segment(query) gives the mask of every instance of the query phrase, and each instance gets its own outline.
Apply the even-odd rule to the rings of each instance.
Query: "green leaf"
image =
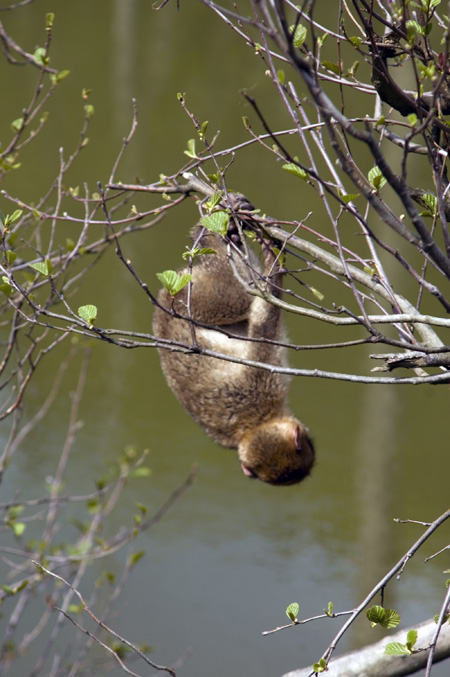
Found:
[[[157,273],[157,276],[161,283],[164,287],[169,292],[171,296],[174,296],[182,290],[189,282],[192,278],[192,275],[188,274],[179,274],[175,271],[171,270],[167,270],[162,273]]]
[[[210,248],[202,248],[196,247],[183,253],[182,256],[183,259],[186,260],[190,258],[194,258],[199,256],[216,254],[217,252],[214,250]]]
[[[41,66],[47,66],[50,60],[49,58],[46,54],[46,49],[42,47],[38,47],[35,51],[33,56],[36,63]]]
[[[297,48],[300,48],[303,44],[306,38],[307,34],[307,28],[300,24],[296,26],[292,24],[289,28],[289,32],[292,38],[293,45]]]
[[[68,612],[71,613],[76,614],[80,614],[83,612],[84,608],[83,604],[81,603],[79,604],[70,604],[68,607]]]
[[[386,180],[378,166],[374,166],[368,173],[368,178],[369,182],[376,192],[379,190],[386,184]]]
[[[313,669],[315,673],[321,673],[326,671],[327,669],[327,665],[325,659],[321,658],[319,661],[313,664]]]
[[[406,646],[410,649],[412,649],[416,643],[417,642],[418,634],[417,630],[413,629],[412,629],[408,631],[407,636]]]
[[[405,645],[398,642],[393,642],[386,645],[384,653],[390,655],[394,655],[398,656],[403,655],[409,655],[413,652]]]
[[[351,43],[355,48],[359,47],[362,41],[362,40],[360,37],[356,36],[352,36],[348,38]]]
[[[347,194],[341,193],[339,190],[339,195],[340,197],[346,204],[350,202],[355,200],[361,194]]]
[[[227,232],[229,223],[229,214],[222,210],[220,210],[215,212],[208,216],[203,217],[201,220],[201,224],[206,228],[212,232],[220,234],[224,236]]]
[[[290,620],[294,623],[296,622],[299,610],[299,604],[297,603],[292,603],[287,607],[286,612],[286,614]]]
[[[50,260],[46,258],[46,260],[42,262],[42,261],[31,264],[29,264],[29,267],[41,274],[48,277],[50,274],[52,270],[52,265]]]
[[[209,121],[204,121],[201,126],[200,130],[199,131],[199,138],[202,140],[204,140],[206,133],[207,128],[209,123],[207,122]]]
[[[12,294],[13,290],[12,286],[8,283],[5,283],[0,285],[0,291],[6,295],[8,297]]]
[[[3,223],[5,227],[8,227],[14,223],[18,220],[19,220],[24,210],[20,209],[16,209],[13,213],[9,215],[9,214],[4,217]]]
[[[338,75],[340,74],[340,68],[338,64],[328,61],[322,61],[321,64],[324,68]]]
[[[278,81],[280,84],[284,84],[285,80],[285,74],[284,70],[281,69],[277,71],[277,75]]]
[[[16,537],[20,537],[24,532],[26,528],[26,527],[25,523],[21,522],[14,522],[12,525],[13,532]]]
[[[437,198],[434,194],[428,193],[427,193],[422,196],[425,203],[432,215],[436,214],[437,206]]]
[[[22,117],[14,120],[11,124],[12,130],[16,133],[18,133],[22,128],[24,121],[23,117]]]
[[[308,175],[306,171],[298,166],[297,164],[293,163],[288,163],[283,165],[282,164],[282,168],[292,174],[306,181],[308,180]]]
[[[448,620],[450,623],[450,614],[445,614],[443,620],[443,621],[445,624]],[[433,618],[434,622],[436,623],[439,621],[440,615],[441,614],[436,614]]]
[[[131,478],[149,477],[152,473],[152,472],[151,468],[143,466],[141,466],[130,471],[128,477]]]
[[[401,619],[399,614],[394,610],[390,609],[386,609],[381,606],[375,605],[368,609],[366,613],[368,619],[371,623],[373,627],[378,624],[387,629],[395,628],[399,623]]]
[[[317,299],[321,302],[324,300],[324,294],[322,293],[314,287],[313,286],[309,286],[309,289]]]
[[[87,304],[89,305],[80,306],[77,312],[78,316],[85,321],[91,326],[92,326],[97,317],[97,307],[91,304]]]
[[[401,620],[401,618],[397,611],[390,609],[385,609],[386,616],[384,621],[381,626],[387,629],[391,629],[398,626]]]
[[[407,36],[407,41],[409,45],[413,45],[417,36],[424,34],[424,30],[417,21],[410,20],[406,22]]]
[[[25,506],[23,505],[18,505],[14,506],[11,506],[8,510],[8,520],[12,520],[17,519],[17,518],[23,511]]]
[[[218,204],[222,198],[222,196],[221,192],[217,192],[209,198],[206,203],[206,206],[209,212],[213,211],[213,210]]]
[[[189,139],[187,143],[187,150],[184,151],[184,155],[185,154],[189,157],[194,159],[198,159],[198,157],[195,150],[195,139]]]
[[[56,15],[52,12],[50,12],[46,14],[46,29],[48,30],[52,28],[55,16]]]
[[[128,563],[130,567],[131,567],[135,566],[140,559],[145,556],[145,551],[140,551],[135,553],[131,553],[128,558]]]
[[[65,79],[70,73],[70,71],[66,69],[63,70],[57,73],[54,73],[50,74],[50,78],[53,84],[56,84]]]

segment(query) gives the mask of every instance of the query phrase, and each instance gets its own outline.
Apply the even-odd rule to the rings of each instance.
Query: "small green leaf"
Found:
[[[321,658],[319,661],[313,664],[313,671],[316,673],[320,673],[324,672],[328,669],[327,666],[325,659]]]
[[[445,614],[443,620],[443,621],[445,624],[448,620],[450,623],[450,614]],[[436,623],[439,621],[440,615],[441,614],[436,614],[433,618],[434,622]]]
[[[415,40],[418,35],[424,35],[424,30],[417,21],[410,20],[406,22],[407,36],[407,40],[408,44],[412,46],[414,44]]]
[[[339,191],[339,195],[340,197],[346,204],[350,202],[355,200],[361,194],[345,194]]]
[[[97,307],[91,304],[87,304],[89,305],[80,306],[77,312],[78,316],[85,321],[91,326],[92,326],[97,317]]]
[[[136,478],[149,477],[152,473],[152,472],[151,468],[143,466],[141,466],[130,471],[129,475],[127,476],[130,478]]]
[[[406,646],[410,649],[412,649],[416,643],[417,642],[418,634],[417,630],[413,629],[412,629],[408,631],[407,636]]]
[[[422,196],[425,203],[432,215],[436,214],[437,206],[437,198],[434,194],[428,193],[427,193]]]
[[[309,289],[317,299],[321,302],[324,300],[324,294],[312,286],[309,286]]]
[[[84,609],[84,607],[82,603],[78,604],[70,604],[68,607],[68,611],[69,613],[78,614],[82,613]]]
[[[201,224],[206,228],[212,232],[220,234],[224,236],[227,232],[229,223],[229,214],[222,210],[220,210],[215,212],[208,216],[203,217],[201,220]]]
[[[199,138],[202,140],[204,140],[206,133],[207,128],[209,123],[207,122],[209,121],[204,121],[201,126],[200,130],[199,131]]]
[[[327,616],[332,617],[333,615],[333,603],[331,602],[329,602],[327,608],[323,610]]]
[[[192,249],[187,251],[182,254],[182,258],[185,260],[196,257],[206,255],[212,255],[217,253],[216,251],[210,248],[200,248],[196,247]]]
[[[57,73],[54,73],[50,74],[50,78],[53,84],[56,84],[65,79],[70,74],[69,70],[65,69]]]
[[[387,629],[390,629],[397,626],[401,619],[399,614],[394,610],[390,609],[386,609],[379,605],[375,605],[367,610],[367,617],[373,627],[378,624]]]
[[[157,273],[157,276],[161,283],[164,287],[169,292],[171,296],[174,296],[186,286],[192,278],[192,275],[188,274],[179,274],[175,271],[171,270],[167,270],[162,273]]]
[[[411,127],[415,127],[416,126],[418,122],[418,118],[416,114],[414,113],[412,113],[407,116],[407,117]]]
[[[189,139],[187,143],[187,150],[184,151],[184,155],[185,154],[189,157],[194,159],[198,159],[195,148],[195,139]]]
[[[42,261],[31,264],[29,264],[29,267],[41,274],[48,277],[51,272],[52,268],[52,267],[51,263],[49,259],[46,259],[46,260],[42,262]]]
[[[213,211],[214,207],[215,208],[222,198],[222,196],[221,192],[217,192],[209,198],[206,203],[206,206],[209,212]]]
[[[385,654],[398,656],[403,655],[409,655],[413,652],[405,645],[398,642],[393,642],[387,644],[385,648]]]
[[[293,163],[288,163],[283,165],[282,164],[282,168],[292,174],[306,181],[308,180],[308,175],[306,171],[298,166],[297,164]]]
[[[87,119],[90,119],[94,114],[94,110],[95,112],[94,106],[91,104],[86,104],[84,107],[85,115]]]
[[[374,166],[368,173],[368,178],[369,182],[376,192],[379,190],[386,184],[386,180],[378,166]]]
[[[14,505],[16,506],[11,506],[8,510],[8,520],[12,520],[17,519],[17,518],[23,511],[25,506],[23,505]]]
[[[36,63],[41,66],[47,66],[50,60],[46,53],[46,49],[42,47],[38,47],[35,51],[33,56]]]
[[[284,84],[285,80],[285,74],[284,70],[281,69],[277,71],[277,75],[278,81],[280,84]]]
[[[24,210],[20,209],[16,209],[12,214],[8,215],[7,214],[3,221],[5,227],[8,227],[14,223],[19,220]]]
[[[351,43],[355,48],[359,47],[362,41],[362,40],[360,37],[356,36],[352,36],[348,38]]]
[[[286,614],[290,620],[294,623],[296,622],[299,610],[299,604],[297,603],[292,603],[287,607],[286,612]]]
[[[322,61],[321,64],[324,68],[338,75],[340,74],[340,68],[338,64],[328,61]]]
[[[300,48],[303,44],[306,38],[307,34],[307,30],[304,26],[300,24],[296,26],[292,25],[289,28],[289,32],[292,38],[293,45],[297,48]]]
[[[14,252],[10,250],[7,250],[6,253],[6,259],[8,264],[10,265],[14,262],[17,257],[17,254]]]
[[[52,28],[55,16],[56,15],[52,12],[50,12],[46,14],[46,29],[48,30]]]
[[[0,291],[6,295],[8,297],[12,295],[13,290],[12,286],[8,283],[5,283],[0,285]],[[4,279],[4,278],[5,277],[1,278]]]
[[[26,527],[25,523],[21,522],[14,522],[12,525],[13,532],[16,537],[20,537],[24,532],[26,528]]]
[[[12,130],[16,133],[18,133],[22,128],[24,121],[23,117],[22,117],[14,120],[11,124]]]
[[[131,567],[135,566],[140,559],[145,556],[145,551],[140,551],[135,553],[131,553],[128,558],[128,563],[130,567]]]

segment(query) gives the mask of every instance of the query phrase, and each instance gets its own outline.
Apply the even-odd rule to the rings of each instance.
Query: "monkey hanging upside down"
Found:
[[[237,450],[243,472],[248,476],[275,485],[289,485],[299,482],[309,475],[315,459],[314,448],[307,429],[300,421],[292,416],[287,406],[288,377],[267,370],[196,354],[193,334],[198,346],[225,354],[278,366],[286,366],[286,349],[270,343],[230,338],[216,329],[195,326],[187,320],[174,317],[172,310],[185,317],[191,316],[194,320],[252,339],[284,340],[280,309],[259,297],[248,294],[234,273],[229,260],[230,255],[241,278],[251,284],[250,269],[222,236],[196,226],[190,235],[198,247],[213,249],[216,253],[194,257],[189,305],[187,286],[173,298],[164,288],[159,292],[158,301],[167,311],[157,307],[154,312],[153,327],[155,337],[194,345],[194,353],[182,353],[163,348],[159,350],[162,368],[171,389],[190,415],[219,444]],[[272,250],[265,244],[265,276],[271,292],[276,298],[281,296],[283,272]],[[252,253],[251,266],[260,280],[262,272],[256,256]]]

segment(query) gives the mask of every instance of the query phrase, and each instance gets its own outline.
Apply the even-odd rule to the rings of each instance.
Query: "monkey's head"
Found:
[[[282,417],[265,422],[254,428],[246,430],[238,447],[238,453],[242,469],[247,476],[275,485],[291,485],[299,482],[309,475],[315,460],[314,446],[307,430],[301,422],[292,417]]]

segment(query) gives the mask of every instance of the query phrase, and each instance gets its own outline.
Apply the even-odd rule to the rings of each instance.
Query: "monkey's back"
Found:
[[[284,415],[286,408],[285,402],[289,380],[283,375],[275,374],[268,370],[249,367],[236,363],[202,355],[195,354],[195,349],[186,353],[169,349],[159,349],[162,368],[170,388],[193,419],[202,426],[207,433],[221,445],[236,449],[244,430],[279,415]],[[244,359],[250,359],[251,342],[228,337],[220,331],[196,327],[195,335],[198,345],[202,348]],[[187,321],[176,319],[157,307],[154,314],[153,327],[156,337],[178,343],[192,345],[192,331]],[[273,348],[271,362],[277,366],[285,365],[284,349]],[[158,299],[163,306],[170,307],[170,296],[162,289]],[[241,324],[245,332],[245,321]]]

